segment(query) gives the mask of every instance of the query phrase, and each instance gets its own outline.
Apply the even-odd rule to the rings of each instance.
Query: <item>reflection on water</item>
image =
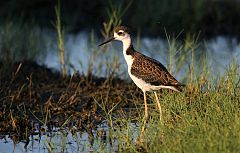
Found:
[[[51,132],[44,132],[40,135],[36,134],[29,137],[29,141],[24,140],[20,142],[15,143],[8,135],[2,135],[0,141],[0,153],[8,153],[12,152],[16,153],[29,152],[40,152],[38,153],[47,152],[68,152],[72,153],[79,152],[112,152],[115,150],[117,150],[118,144],[117,140],[111,139],[114,136],[110,136],[110,129],[108,125],[104,122],[103,124],[99,125],[97,129],[86,132],[72,132],[67,128],[62,129],[58,128],[54,128]],[[137,132],[139,129],[137,125],[132,122],[129,127],[133,130],[133,137],[136,138]],[[37,133],[39,131],[34,131]]]

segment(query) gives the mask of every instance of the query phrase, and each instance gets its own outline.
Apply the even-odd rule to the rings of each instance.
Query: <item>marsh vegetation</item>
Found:
[[[142,144],[138,145],[136,141],[139,137],[144,111],[143,96],[141,91],[129,80],[120,45],[116,43],[101,48],[97,47],[99,41],[111,35],[111,28],[122,23],[121,17],[126,10],[116,9],[110,5],[108,12],[108,18],[101,28],[101,39],[93,30],[91,33],[85,32],[75,36],[65,32],[61,25],[60,18],[54,22],[56,30],[43,29],[33,24],[9,21],[1,25],[0,32],[0,128],[1,135],[0,151],[23,152],[27,151],[40,152],[161,152],[239,152],[240,148],[240,55],[239,44],[235,38],[226,38],[219,43],[215,43],[221,38],[209,40],[199,39],[199,34],[187,34],[182,38],[177,37],[182,34],[170,35],[165,29],[165,39],[142,37],[139,31],[135,36],[135,46],[146,54],[161,61],[175,77],[187,85],[182,93],[177,93],[167,90],[162,90],[158,92],[163,110],[164,120],[160,123],[158,110],[152,93],[147,93],[150,115]],[[58,63],[49,68],[49,63],[55,59]],[[60,15],[57,10],[55,15]],[[78,45],[83,47],[73,48]]]

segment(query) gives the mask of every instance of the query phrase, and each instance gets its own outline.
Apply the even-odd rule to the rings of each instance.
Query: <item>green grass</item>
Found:
[[[151,140],[153,144],[149,146],[150,152],[154,151],[173,152],[236,152],[239,150],[240,137],[239,132],[240,129],[238,116],[240,115],[239,109],[239,103],[237,103],[237,98],[233,98],[231,95],[227,96],[213,91],[213,92],[202,94],[197,95],[197,97],[190,100],[180,95],[176,96],[167,95],[163,100],[165,110],[166,121],[163,126],[160,126],[159,133],[162,137],[158,136],[155,140]],[[148,129],[150,133],[154,129]],[[156,125],[153,126],[157,127]]]
[[[152,106],[150,113],[151,116],[148,122],[148,127],[145,132],[143,143],[143,147],[146,152],[217,152],[239,152],[240,147],[240,118],[239,120],[240,112],[240,91],[239,87],[237,88],[225,86],[225,83],[219,82],[217,85],[223,84],[223,86],[210,89],[205,92],[196,92],[189,94],[185,91],[184,93],[179,93],[163,92],[160,100],[163,110],[163,117],[164,121],[161,123],[159,119],[159,115],[157,109]],[[122,118],[113,122],[115,131],[111,136],[118,141],[118,151],[123,152],[127,151],[136,152],[138,147],[133,140],[137,138],[134,135],[134,128],[130,128],[129,126],[132,120]],[[141,124],[141,117],[133,119],[136,121]],[[155,103],[155,100],[149,100],[148,103]],[[114,124],[116,122],[121,125],[121,127]],[[137,129],[137,133],[141,132]],[[234,90],[234,93],[229,91]],[[142,113],[144,112],[142,106]],[[150,97],[151,93],[147,96]],[[143,99],[139,99],[140,102]]]

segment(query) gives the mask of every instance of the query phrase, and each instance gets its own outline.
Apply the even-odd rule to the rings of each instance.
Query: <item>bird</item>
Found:
[[[144,119],[144,125],[141,131],[141,133],[143,133],[145,129],[146,122],[148,117],[148,109],[147,105],[146,92],[151,91],[155,92],[154,93],[155,97],[160,114],[160,120],[162,120],[162,111],[160,103],[156,92],[157,90],[165,88],[166,89],[170,89],[177,92],[181,92],[182,91],[181,86],[185,85],[181,83],[176,80],[169,72],[163,64],[156,60],[143,54],[136,50],[135,50],[132,42],[131,33],[128,27],[124,26],[118,26],[114,29],[113,33],[112,37],[111,37],[99,45],[100,46],[101,46],[114,40],[121,41],[123,46],[123,54],[125,59],[128,66],[128,73],[130,77],[136,85],[138,87],[142,90],[144,97],[145,112]]]

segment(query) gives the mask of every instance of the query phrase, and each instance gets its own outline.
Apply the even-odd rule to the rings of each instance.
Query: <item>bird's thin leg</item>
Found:
[[[147,106],[146,95],[145,91],[143,92],[144,94],[144,98],[145,112],[144,119],[144,123],[141,130],[140,139],[141,140],[144,132],[145,130],[146,124],[148,117],[148,110]]]
[[[156,92],[154,91],[155,96],[157,104],[160,114],[160,121],[162,121],[162,111],[160,103]]]

